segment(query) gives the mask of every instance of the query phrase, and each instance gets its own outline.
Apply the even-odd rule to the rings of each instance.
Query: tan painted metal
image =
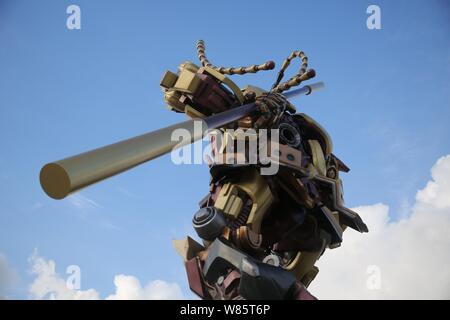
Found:
[[[40,183],[45,192],[51,197],[55,199],[60,199],[64,198],[69,194],[82,188],[117,174],[169,152],[175,148],[192,143],[192,142],[202,138],[203,130],[208,129],[206,124],[203,120],[195,119],[202,122],[202,130],[194,130],[194,120],[190,120],[155,131],[77,155],[54,162],[46,164],[41,170],[40,175]],[[177,129],[186,129],[190,134],[191,140],[175,141],[171,139],[173,131]]]

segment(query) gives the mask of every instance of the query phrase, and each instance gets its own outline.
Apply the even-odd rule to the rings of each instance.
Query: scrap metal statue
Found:
[[[323,85],[318,83],[286,91],[315,76],[314,70],[307,69],[308,59],[302,51],[294,51],[284,62],[270,91],[251,86],[241,89],[226,76],[274,69],[273,61],[247,67],[231,68],[217,67],[211,64],[205,55],[204,42],[200,40],[196,45],[201,67],[189,62],[181,63],[177,74],[167,71],[161,82],[165,100],[172,111],[184,113],[192,119],[162,129],[45,165],[40,172],[40,182],[45,192],[52,198],[61,199],[75,191],[203,138],[208,130],[215,129],[224,135],[210,135],[213,160],[209,163],[211,177],[209,194],[199,203],[200,209],[193,216],[193,226],[202,243],[189,238],[174,241],[175,248],[183,257],[191,290],[203,299],[315,299],[306,289],[319,272],[315,264],[327,248],[332,249],[339,247],[346,226],[361,232],[369,231],[358,214],[344,206],[341,181],[338,172],[348,172],[349,168],[333,154],[331,139],[324,129],[306,114],[299,113],[287,99],[302,94],[307,95]],[[259,131],[275,130],[277,139],[271,139],[264,147],[270,161],[263,161],[261,154],[248,146],[251,140],[260,141]],[[281,82],[285,71],[295,57],[301,59],[301,67],[298,73],[285,82]],[[181,142],[173,138],[173,133],[177,128],[189,133],[190,138]],[[263,174],[261,170],[274,163],[279,167],[275,174]],[[244,149],[228,148],[243,140]],[[195,130],[198,123],[203,130]],[[257,161],[248,161],[250,157]]]

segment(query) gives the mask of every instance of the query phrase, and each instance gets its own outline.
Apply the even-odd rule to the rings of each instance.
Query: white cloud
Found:
[[[416,200],[421,203],[434,206],[438,209],[445,209],[450,207],[450,155],[440,158],[432,169],[431,171],[433,180],[428,182],[425,188],[419,191],[416,196]]]
[[[84,209],[101,208],[101,206],[95,201],[87,197],[80,193],[79,193],[71,195],[67,197],[68,202],[78,209]]]
[[[48,260],[38,255],[36,251],[29,259],[32,266],[32,272],[36,277],[30,286],[29,291],[31,298],[38,299],[75,300],[83,300],[100,299],[100,296],[96,289],[80,290],[75,290],[66,284],[66,279],[56,273],[56,263],[52,260]],[[175,283],[170,283],[160,280],[151,281],[146,286],[142,287],[139,281],[136,277],[127,275],[116,275],[114,278],[115,292],[107,297],[107,299],[140,300],[167,299],[184,299],[180,287]]]
[[[7,260],[6,256],[1,253],[0,254],[0,300],[2,299],[6,299],[8,296],[8,294],[13,288],[16,284],[18,280],[18,276],[15,270],[11,267],[10,266]]]
[[[31,272],[37,276],[29,287],[29,292],[32,298],[37,299],[75,300],[90,300],[99,299],[99,295],[97,291],[93,289],[89,289],[84,291],[71,289],[66,283],[66,280],[56,273],[56,263],[52,260],[47,260],[39,256],[36,251],[35,251],[28,261],[32,264]]]
[[[108,296],[107,299],[118,300],[138,299],[141,300],[154,300],[177,299],[184,299],[180,287],[175,283],[170,283],[160,280],[151,281],[144,287],[142,287],[138,279],[134,276],[120,275],[116,275],[114,279],[114,283],[116,287],[116,291],[115,294]]]
[[[356,208],[369,227],[369,233],[362,234],[349,230],[345,231],[343,245],[335,250],[328,250],[318,263],[320,271],[315,281],[311,284],[310,291],[320,299],[450,299],[450,155],[439,159],[432,169],[432,180],[427,183],[424,189],[417,191],[416,200],[408,216],[395,222],[389,220],[389,206],[378,204]],[[369,289],[370,285],[380,270],[380,289]]]

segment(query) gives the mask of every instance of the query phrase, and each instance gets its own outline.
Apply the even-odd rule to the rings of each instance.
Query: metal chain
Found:
[[[271,92],[281,93],[295,86],[298,86],[301,82],[309,79],[315,77],[315,71],[312,69],[307,70],[308,64],[308,59],[303,51],[293,51],[283,63],[276,80],[272,87]],[[231,75],[238,74],[240,75],[248,73],[255,73],[262,70],[271,70],[275,67],[275,63],[273,61],[269,61],[263,64],[257,65],[253,65],[246,67],[240,67],[236,68],[232,67],[227,68],[214,66],[207,58],[205,52],[205,44],[203,40],[199,40],[196,45],[198,57],[203,67],[209,67],[223,74]],[[288,68],[291,62],[294,58],[298,58],[302,61],[299,71],[287,81],[280,83],[284,75],[285,70]]]
[[[274,92],[281,93],[295,86],[298,86],[301,82],[309,79],[315,76],[315,72],[313,69],[307,70],[308,64],[308,59],[306,55],[305,55],[303,51],[293,51],[289,56],[284,62],[278,74],[277,79],[273,85],[271,91]],[[299,58],[302,62],[301,66],[298,72],[292,77],[288,80],[280,84],[280,82],[284,76],[284,73],[294,58]]]
[[[227,68],[223,67],[218,67],[211,64],[207,58],[205,54],[205,44],[203,40],[199,40],[197,43],[197,49],[198,57],[202,65],[212,68],[219,72],[223,74],[231,75],[238,74],[240,75],[248,73],[255,73],[262,70],[271,70],[275,67],[275,63],[273,61],[269,61],[265,63],[258,65],[253,65],[246,67],[240,67],[236,68],[232,67]]]

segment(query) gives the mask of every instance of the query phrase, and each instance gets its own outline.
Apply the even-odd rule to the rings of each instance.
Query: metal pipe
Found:
[[[193,119],[132,138],[57,161],[46,164],[40,171],[40,183],[47,195],[55,199],[63,199],[68,195],[80,189],[110,177],[165,154],[184,145],[192,143],[202,138],[205,131],[209,129],[216,129],[248,115],[255,109],[255,104],[251,103],[202,119]],[[322,85],[317,84],[308,86],[285,93],[285,96],[290,98],[302,94],[309,94]],[[172,133],[177,129],[184,129],[189,132],[191,140],[172,141]]]

